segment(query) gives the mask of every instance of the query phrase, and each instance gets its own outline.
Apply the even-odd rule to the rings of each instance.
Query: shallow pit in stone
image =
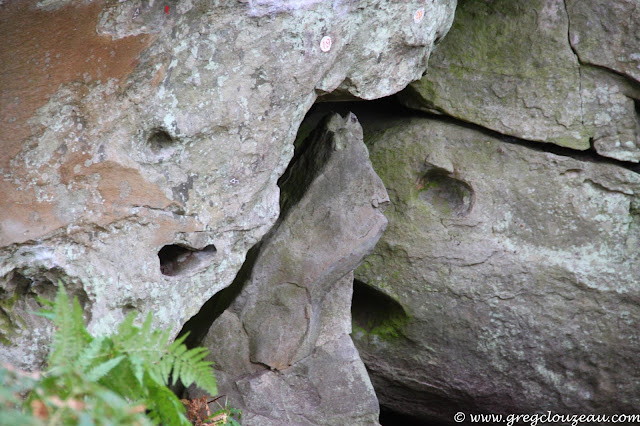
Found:
[[[471,211],[474,199],[474,192],[470,185],[464,182],[450,176],[449,172],[438,168],[430,168],[419,180],[417,185],[419,192],[419,198],[430,205],[443,216],[464,217]]]
[[[199,250],[175,244],[171,244],[163,247],[158,253],[161,273],[168,276],[180,276],[196,270],[207,265],[215,255],[217,250],[213,244],[205,246],[204,248]]]
[[[175,141],[167,131],[161,128],[156,128],[151,130],[150,134],[147,139],[147,143],[152,152],[157,153],[164,151],[172,147],[175,143]]]

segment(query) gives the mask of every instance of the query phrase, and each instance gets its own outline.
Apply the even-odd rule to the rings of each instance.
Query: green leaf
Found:
[[[160,376],[162,380],[162,385],[166,385],[168,384],[169,376],[173,367],[173,363],[171,359],[167,357],[160,360],[159,367],[160,365]]]
[[[39,296],[36,296],[36,301],[45,307],[47,307],[50,309],[52,309],[54,305],[54,302],[50,300],[43,298]]]
[[[122,355],[115,358],[109,360],[103,363],[98,365],[87,372],[85,377],[90,381],[96,382],[107,374],[121,362],[127,356]]]
[[[143,383],[144,371],[143,361],[140,357],[133,355],[132,354],[129,358],[134,376],[142,386]]]
[[[97,359],[106,358],[109,356],[109,347],[110,339],[104,336],[100,336],[91,341],[80,353],[77,360],[76,366],[79,370],[87,372]]]
[[[191,426],[191,422],[185,416],[186,409],[174,393],[169,390],[166,386],[160,386],[153,382],[148,380],[147,385],[149,389],[149,400],[147,400],[147,408],[151,410],[152,418],[155,418],[163,424],[170,425],[178,425]]]
[[[138,401],[146,399],[148,396],[148,391],[145,386],[138,381],[134,375],[130,361],[126,355],[124,360],[118,364],[102,378],[100,379],[100,383],[119,395],[133,401]]]
[[[145,336],[151,334],[152,315],[151,312],[149,312],[142,326],[141,330],[141,334]]]

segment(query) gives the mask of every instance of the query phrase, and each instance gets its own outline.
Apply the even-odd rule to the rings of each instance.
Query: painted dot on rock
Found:
[[[425,11],[424,8],[421,8],[417,10],[416,11],[414,14],[414,21],[415,23],[419,23],[423,20]]]
[[[330,37],[328,36],[324,36],[321,41],[320,43],[320,47],[323,52],[327,52],[331,49],[332,43],[332,41]]]
[[[165,7],[165,13],[168,14],[169,14],[169,7],[167,4]]]

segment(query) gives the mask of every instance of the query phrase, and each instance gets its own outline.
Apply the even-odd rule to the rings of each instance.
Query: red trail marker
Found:
[[[168,14],[169,14],[169,7],[167,4],[165,7],[165,13]]]

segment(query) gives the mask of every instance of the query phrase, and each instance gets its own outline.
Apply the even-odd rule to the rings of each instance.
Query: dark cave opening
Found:
[[[308,112],[303,122],[303,126],[308,123],[315,127],[320,118],[331,112],[336,112],[343,116],[351,112],[355,114],[363,128],[365,135],[369,132],[384,128],[390,120],[401,118],[408,118],[423,113],[412,110],[400,103],[396,95],[389,96],[373,100],[357,100],[335,101],[319,99]]]

